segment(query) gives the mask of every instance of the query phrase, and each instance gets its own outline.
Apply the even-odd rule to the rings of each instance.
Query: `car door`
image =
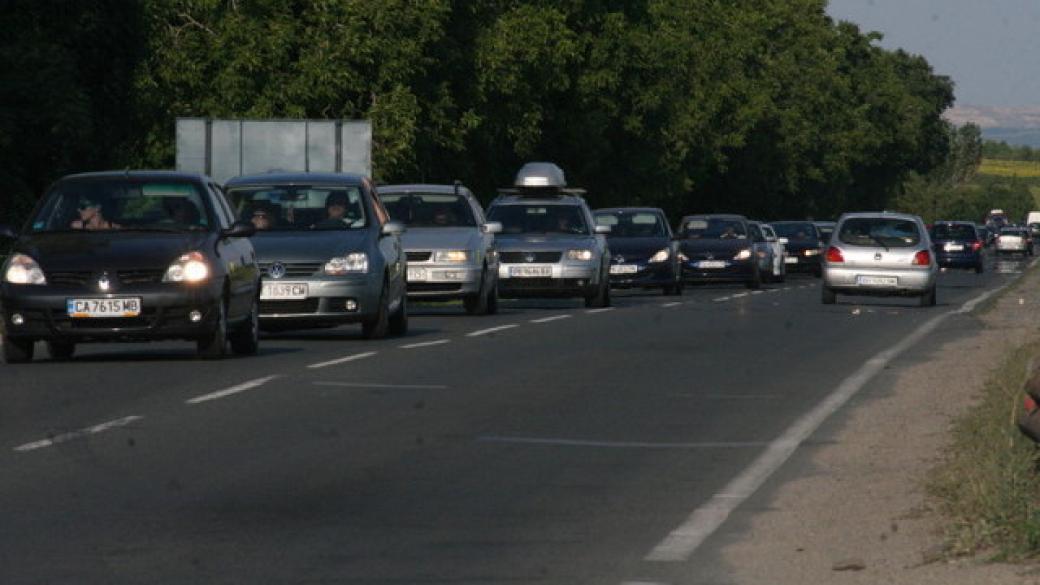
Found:
[[[492,280],[497,279],[498,269],[498,259],[495,244],[495,235],[485,232],[483,227],[487,222],[486,217],[478,201],[467,190],[467,198],[481,235],[481,253],[487,265],[487,273]]]
[[[407,267],[401,237],[397,235],[386,235],[382,233],[382,229],[390,220],[389,215],[379,198],[374,187],[367,180],[363,185],[363,190],[369,199],[374,216],[376,244],[387,266],[389,291],[387,291],[391,300],[404,299],[406,292],[406,273]]]
[[[230,294],[228,308],[228,317],[234,320],[248,315],[254,299],[259,295],[256,289],[259,276],[255,252],[249,238],[227,238],[217,236],[217,254],[224,264],[228,274]],[[219,222],[218,231],[229,228],[234,223],[235,217],[222,189],[210,181],[207,185],[212,204]]]
[[[773,260],[773,253],[769,244],[766,240],[758,224],[749,224],[749,232],[752,242],[752,248],[760,270],[764,272],[771,272]]]

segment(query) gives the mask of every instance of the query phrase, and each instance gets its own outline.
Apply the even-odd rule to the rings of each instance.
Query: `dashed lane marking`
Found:
[[[19,452],[26,452],[48,447],[82,437],[97,434],[110,429],[126,426],[136,421],[143,419],[143,416],[133,415],[106,422],[77,431],[61,434],[45,439],[29,443],[14,447],[14,451]]]
[[[616,307],[606,307],[602,308],[591,309],[584,311],[588,314],[593,314],[612,311],[616,309]]]
[[[664,303],[660,306],[664,308],[674,307],[683,304],[680,302],[667,302],[669,303]]]
[[[732,298],[729,296],[725,296],[721,297],[715,298],[712,300],[715,302],[723,302],[728,301]]]
[[[496,332],[510,329],[518,327],[518,324],[508,324],[494,327],[493,327],[476,331],[466,334],[467,337],[474,337],[481,336],[492,333]]]
[[[226,397],[259,387],[278,377],[277,374],[249,381],[221,390],[192,398],[185,401],[186,404],[196,404]]]
[[[557,315],[535,319],[528,321],[531,323],[544,323],[570,318],[573,316],[569,314],[560,314],[562,315]]]
[[[452,341],[449,339],[434,340],[436,341],[421,342],[403,345],[399,346],[400,349],[413,349],[434,346],[446,344]]]
[[[317,369],[348,362],[354,361],[371,357],[378,353],[374,351],[370,351],[343,357],[336,359],[309,365],[306,367],[310,369]]]

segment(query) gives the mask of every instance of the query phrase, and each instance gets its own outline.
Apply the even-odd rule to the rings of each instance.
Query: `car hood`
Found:
[[[314,231],[282,231],[258,232],[251,238],[259,262],[326,262],[331,258],[353,252],[365,251],[369,230],[318,230]]]
[[[524,251],[556,251],[573,248],[590,248],[596,245],[596,239],[592,236],[557,234],[538,234],[500,235],[496,236],[496,245],[499,251],[519,250]]]
[[[665,237],[637,237],[635,238],[608,238],[608,244],[612,255],[620,255],[634,259],[647,258],[664,248],[670,247],[670,240]]]
[[[708,253],[735,253],[742,249],[752,246],[753,242],[749,239],[684,239],[680,241],[680,250],[689,257],[691,254]]]
[[[202,249],[211,243],[215,235],[207,232],[180,232],[176,233],[115,231],[79,231],[71,232],[33,234],[21,237],[13,250],[26,254],[37,260],[44,271],[77,271],[107,269],[157,269],[166,267],[180,256],[190,251]]]
[[[409,228],[402,236],[403,245],[406,250],[423,250],[452,249],[471,250],[480,247],[478,243],[481,239],[481,233],[474,227],[443,227],[439,228],[423,227],[421,228]]]

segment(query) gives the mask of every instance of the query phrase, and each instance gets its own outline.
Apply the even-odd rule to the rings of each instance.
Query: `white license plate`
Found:
[[[67,314],[72,318],[110,318],[133,317],[139,316],[141,312],[141,298],[113,298],[111,299],[67,299]]]
[[[966,248],[961,244],[956,244],[948,243],[944,245],[944,251],[962,251]]]
[[[511,266],[509,269],[509,276],[514,277],[524,278],[527,277],[548,277],[552,276],[552,266],[532,266],[524,265],[522,266]]]
[[[798,258],[796,257],[789,256],[785,257],[785,263],[788,264],[797,264],[798,262]]]
[[[278,283],[264,282],[262,285],[261,296],[261,300],[298,300],[307,299],[309,288],[307,283]]]
[[[616,265],[610,265],[610,274],[616,275],[625,274],[632,274],[638,272],[639,267],[636,265],[631,265],[620,264]]]
[[[715,269],[724,268],[728,265],[726,261],[714,260],[708,260],[704,261],[700,261],[697,263],[697,267],[703,269]]]
[[[428,277],[426,268],[413,268],[409,267],[407,274],[407,280],[411,282],[426,281]]]
[[[872,286],[896,286],[898,283],[898,277],[868,276],[861,276],[863,275],[857,277],[857,282],[859,285]]]

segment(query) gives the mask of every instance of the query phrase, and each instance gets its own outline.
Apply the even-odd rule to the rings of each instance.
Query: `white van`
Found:
[[[1025,225],[1030,226],[1033,224],[1040,224],[1040,211],[1031,211],[1026,215]]]

